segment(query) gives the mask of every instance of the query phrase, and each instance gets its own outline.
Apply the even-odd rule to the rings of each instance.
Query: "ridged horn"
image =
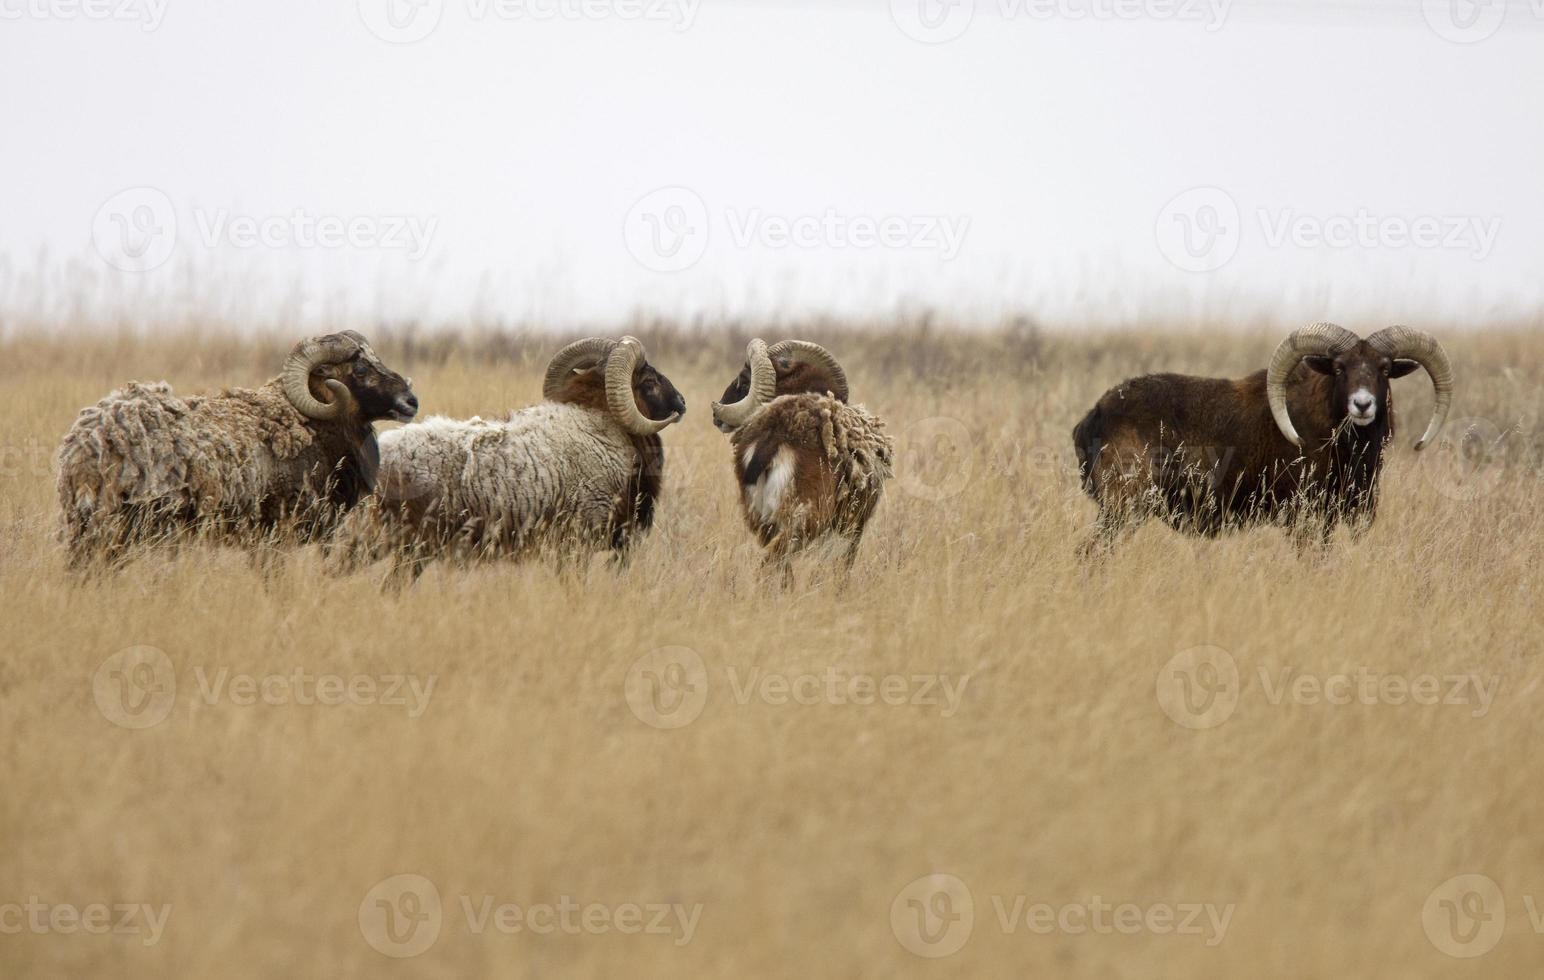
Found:
[[[606,362],[605,379],[607,403],[615,420],[629,433],[639,436],[653,435],[680,419],[680,414],[674,412],[665,420],[652,420],[643,415],[638,409],[633,390],[633,374],[638,365],[646,361],[646,354],[640,341],[631,336],[624,336],[613,348]]]
[[[844,370],[832,355],[821,346],[812,342],[800,340],[786,340],[773,345],[767,352],[772,359],[786,358],[792,363],[808,363],[818,365],[827,371],[831,379],[831,392],[841,401],[846,402],[850,394]]]
[[[1410,360],[1419,363],[1431,379],[1434,389],[1434,403],[1431,417],[1424,433],[1414,445],[1414,449],[1419,451],[1431,442],[1440,431],[1450,410],[1453,396],[1454,382],[1450,359],[1438,341],[1428,333],[1397,324],[1381,330],[1369,337],[1367,342],[1376,350],[1389,357]]]
[[[736,428],[745,424],[762,406],[776,397],[776,373],[766,344],[760,337],[749,341],[746,352],[746,362],[751,372],[749,388],[744,398],[732,404],[713,403],[712,409],[715,420]]]
[[[333,420],[341,413],[351,398],[347,386],[335,379],[327,379],[324,383],[334,396],[330,402],[322,402],[311,394],[309,383],[310,373],[315,367],[344,360],[354,352],[353,339],[339,334],[327,337],[302,340],[293,348],[285,363],[281,373],[281,386],[284,393],[296,410],[307,417],[321,421]]]
[[[588,368],[606,362],[616,342],[603,338],[587,338],[570,343],[559,351],[551,360],[546,370],[543,386],[543,398],[551,400],[560,392],[570,372],[579,368]]]
[[[1355,334],[1333,323],[1316,322],[1295,330],[1278,346],[1269,363],[1266,385],[1269,406],[1278,429],[1293,445],[1301,447],[1301,439],[1294,427],[1288,412],[1285,386],[1287,378],[1304,358],[1310,356],[1335,356],[1353,347],[1360,342]]]

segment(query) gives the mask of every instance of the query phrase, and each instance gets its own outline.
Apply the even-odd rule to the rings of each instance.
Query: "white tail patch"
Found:
[[[744,488],[747,506],[753,515],[763,522],[770,522],[777,512],[784,494],[794,475],[796,462],[796,457],[792,448],[785,446],[778,449],[771,464],[759,477],[755,483]]]

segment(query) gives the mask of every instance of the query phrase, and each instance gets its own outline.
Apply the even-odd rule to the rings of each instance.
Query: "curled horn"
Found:
[[[570,372],[580,368],[588,368],[605,362],[616,345],[614,341],[602,338],[587,338],[570,343],[554,355],[547,368],[543,385],[543,398],[551,400],[560,392]]]
[[[1269,363],[1266,384],[1268,402],[1277,427],[1286,438],[1296,446],[1303,445],[1288,413],[1285,384],[1289,375],[1306,356],[1334,356],[1350,349],[1360,342],[1355,334],[1333,323],[1317,322],[1300,328],[1292,333],[1278,346]]]
[[[768,349],[768,355],[773,359],[786,358],[792,363],[808,363],[818,365],[828,373],[831,382],[832,392],[838,400],[846,402],[850,396],[844,370],[830,353],[819,345],[812,342],[799,340],[785,340]]]
[[[353,339],[340,334],[329,337],[303,340],[293,348],[285,363],[281,373],[281,386],[284,393],[296,410],[310,418],[322,421],[337,418],[351,398],[347,386],[335,379],[328,379],[323,383],[334,394],[330,402],[321,402],[310,393],[309,380],[311,371],[319,365],[335,363],[348,357],[353,351]]]
[[[1369,345],[1386,356],[1414,361],[1420,364],[1431,379],[1434,389],[1434,403],[1431,417],[1425,432],[1413,446],[1418,452],[1431,442],[1442,428],[1451,406],[1454,386],[1453,372],[1448,355],[1435,338],[1424,332],[1407,327],[1395,325],[1379,331],[1368,338]]]
[[[680,413],[673,413],[665,420],[650,420],[639,411],[633,390],[633,374],[638,365],[645,362],[646,356],[642,343],[632,336],[625,336],[612,349],[606,362],[605,381],[607,403],[615,420],[632,435],[641,436],[653,435],[680,419]]]
[[[757,410],[776,396],[776,374],[767,345],[761,338],[750,340],[746,352],[746,363],[750,366],[751,375],[749,389],[745,397],[732,404],[713,403],[712,408],[715,419],[733,427],[744,425]]]

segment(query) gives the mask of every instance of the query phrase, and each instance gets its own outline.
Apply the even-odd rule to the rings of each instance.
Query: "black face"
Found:
[[[720,404],[727,405],[739,402],[748,395],[750,384],[750,369],[747,364],[739,374],[728,386],[719,400]],[[731,427],[720,421],[715,417],[715,426],[721,431],[727,433],[733,431]]]
[[[418,401],[411,389],[411,382],[386,367],[368,346],[356,351],[349,359],[333,364],[318,367],[313,374],[320,377],[336,379],[347,386],[355,402],[360,421],[371,422],[383,419],[408,422],[417,414]]]
[[[1416,361],[1389,358],[1363,342],[1338,356],[1310,356],[1304,360],[1311,369],[1332,379],[1331,404],[1336,420],[1345,419],[1357,427],[1372,425],[1382,419],[1386,421],[1390,379],[1405,376],[1420,366]]]
[[[673,414],[684,416],[686,409],[685,400],[668,378],[646,362],[636,370],[634,376],[634,387],[635,401],[640,412],[652,421],[666,420]]]

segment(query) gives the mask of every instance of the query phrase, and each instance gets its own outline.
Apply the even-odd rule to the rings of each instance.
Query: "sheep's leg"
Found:
[[[763,562],[764,571],[777,573],[779,577],[779,589],[785,592],[791,590],[796,583],[792,563],[792,555],[797,547],[785,531],[777,534],[768,541],[766,553]]]

